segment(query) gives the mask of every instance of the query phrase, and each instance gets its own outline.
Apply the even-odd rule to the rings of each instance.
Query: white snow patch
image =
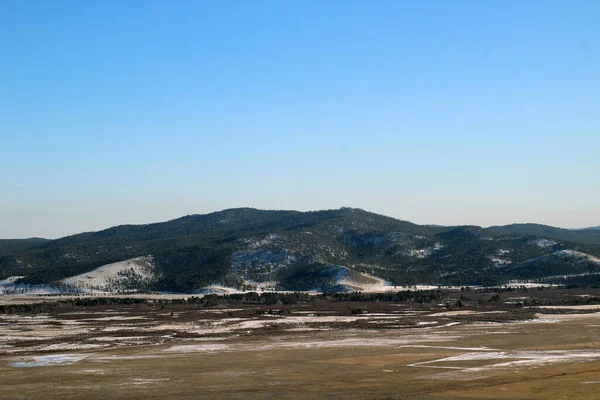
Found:
[[[108,345],[100,344],[91,344],[69,343],[57,343],[40,348],[40,350],[45,351],[68,350],[84,350],[95,349],[105,347]]]
[[[168,381],[171,379],[169,378],[156,378],[152,379],[148,378],[134,378],[133,380],[133,384],[136,385],[143,385],[157,383],[161,382]]]
[[[538,306],[538,308],[543,309],[553,309],[574,310],[600,310],[600,304],[591,304],[587,305],[571,305],[561,306],[557,305],[553,306],[552,305],[548,306]]]
[[[447,369],[461,370],[459,372],[453,372],[437,374],[425,377],[431,379],[473,380],[484,377],[486,372],[492,372],[499,369],[516,368],[524,366],[532,366],[545,364],[571,362],[582,362],[596,360],[600,359],[600,352],[596,351],[576,351],[560,350],[538,351],[482,351],[478,350],[479,351],[466,353],[459,355],[410,364],[407,366],[412,367]],[[516,361],[510,361],[473,367],[464,367],[449,365],[447,363],[467,361],[479,361],[502,360],[505,359],[511,359]]]
[[[25,277],[26,276],[12,276],[0,281],[0,286],[9,285],[13,285],[16,281]]]
[[[395,291],[396,290],[410,290],[414,291],[423,290],[435,290],[439,289],[452,290],[460,290],[462,286],[447,286],[437,285],[419,284],[415,284],[417,285],[403,286],[394,286]],[[471,288],[475,288],[478,286],[472,285],[470,285]]]
[[[552,287],[557,287],[564,286],[559,284],[539,283],[535,283],[523,281],[513,280],[503,285],[501,285],[501,287],[506,288],[518,288],[522,287],[529,288]]]
[[[340,275],[337,280],[339,285],[345,285],[354,290],[364,292],[369,292],[373,293],[390,291],[395,289],[390,282],[372,275],[361,273],[357,279],[353,279],[350,274],[346,273],[345,275]]]
[[[530,243],[538,246],[544,248],[548,248],[557,245],[557,242],[552,240],[544,239],[537,239],[530,241]]]
[[[148,317],[140,316],[108,316],[110,317],[92,318],[88,318],[84,320],[87,321],[118,321],[137,320],[143,320],[148,319]]]
[[[91,339],[91,340],[103,342],[126,341],[138,341],[152,339],[152,337],[146,336],[123,336],[125,337],[117,336],[104,336],[102,337],[95,337]]]
[[[109,291],[127,289],[124,285],[131,280],[135,280],[136,282],[149,283],[155,279],[154,266],[154,260],[152,256],[144,256],[106,265],[99,267],[94,270],[78,275],[63,279],[61,283],[81,289],[97,289]]]
[[[85,358],[89,356],[84,354],[64,354],[58,355],[34,356],[32,361],[17,361],[10,363],[14,367],[36,367],[58,365],[67,365],[72,364]]]
[[[196,345],[182,345],[172,346],[169,348],[162,351],[169,352],[198,352],[217,351],[221,351],[228,350],[229,346],[222,344],[200,344]]]
[[[425,316],[430,317],[438,317],[453,316],[470,315],[493,314],[506,313],[506,311],[500,311],[502,310],[494,311],[485,311],[463,310],[459,310],[457,311],[447,311],[435,313],[427,315]]]
[[[398,347],[399,348],[421,348],[444,349],[456,350],[475,351],[495,351],[495,349],[493,349],[485,347],[474,347],[476,348],[468,347],[445,346],[423,345],[403,345]]]
[[[434,246],[430,247],[423,248],[417,249],[409,249],[403,253],[411,257],[422,259],[428,257],[432,255],[437,251],[443,248],[444,247],[443,245],[439,243],[435,243]]]
[[[279,342],[271,344],[257,346],[249,349],[259,351],[277,348],[324,348],[347,347],[369,347],[392,346],[396,346],[415,343],[432,342],[447,342],[459,339],[459,336],[443,335],[434,335],[420,334],[418,335],[408,335],[401,338],[353,338],[334,340],[291,342]]]
[[[114,332],[130,330],[134,330],[138,329],[137,327],[125,326],[110,326],[112,327],[107,327],[102,329],[101,331],[104,332]]]
[[[206,287],[200,288],[194,291],[193,293],[196,294],[234,294],[243,293],[243,292],[237,289],[214,284]]]
[[[497,266],[501,266],[506,265],[511,263],[510,261],[499,257],[489,256],[490,260]]]

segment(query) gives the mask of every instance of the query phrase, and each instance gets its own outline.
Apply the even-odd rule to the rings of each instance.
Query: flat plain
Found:
[[[103,304],[83,304],[50,298],[40,307],[19,307],[20,302],[14,299],[0,312],[0,399],[87,399],[100,398],[123,399],[251,399],[255,398],[316,399],[597,399],[600,388],[600,314],[593,301],[599,290],[530,290],[503,291],[491,302],[492,293],[458,291],[445,294],[444,302],[337,301],[320,297],[294,304],[258,304],[242,301],[201,304],[192,301],[155,299]],[[522,306],[527,298],[542,302],[545,306]],[[463,298],[459,308],[454,301]]]

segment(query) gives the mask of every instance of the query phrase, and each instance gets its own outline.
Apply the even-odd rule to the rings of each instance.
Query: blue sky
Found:
[[[492,225],[516,222],[536,222],[567,227],[600,225],[600,2],[594,1],[182,1],[0,1],[0,237],[58,236],[125,223],[146,223],[238,206],[308,210],[347,206],[358,207],[419,223]]]

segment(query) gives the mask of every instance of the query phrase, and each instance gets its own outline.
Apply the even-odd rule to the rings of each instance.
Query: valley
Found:
[[[594,398],[600,369],[599,331],[600,327],[600,290],[584,289],[537,288],[494,290],[441,290],[380,293],[332,293],[328,294],[278,293],[158,297],[149,296],[123,297],[48,298],[28,304],[6,295],[0,305],[0,372],[3,377],[2,399],[35,398],[41,392],[48,398],[80,399],[93,397],[132,399],[158,398],[231,399],[237,398],[418,399],[499,399]]]

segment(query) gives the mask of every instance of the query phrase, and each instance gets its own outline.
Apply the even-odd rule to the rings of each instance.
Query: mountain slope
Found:
[[[510,224],[512,225],[500,226],[492,226],[488,228],[489,231],[504,235],[514,234],[515,235],[528,235],[548,238],[586,244],[600,244],[600,236],[593,229],[573,230],[566,229],[537,224]]]
[[[582,231],[600,231],[600,226],[593,226],[595,227],[590,227],[579,229],[577,230]]]
[[[595,264],[582,264],[581,259],[544,257],[565,250],[600,257],[600,237],[535,224],[521,224],[486,229],[474,226],[443,227],[439,226],[423,226],[352,208],[309,212],[287,211],[270,211],[242,208],[201,215],[193,215],[162,223],[118,226],[101,231],[85,233],[39,244],[31,248],[13,251],[0,257],[0,279],[25,275],[24,283],[79,282],[97,268],[142,257],[151,257],[151,279],[127,281],[131,288],[191,292],[213,285],[245,289],[267,288],[285,290],[350,290],[361,286],[351,282],[368,281],[367,274],[397,285],[415,284],[494,285],[517,279],[543,279],[549,274],[581,274],[583,270],[592,271]]]
[[[0,256],[12,253],[17,251],[26,249],[46,243],[50,241],[49,239],[37,238],[30,238],[26,239],[0,239]]]
[[[88,272],[61,280],[62,284],[78,289],[108,291],[114,291],[143,288],[144,289],[157,279],[154,273],[154,261],[152,257],[138,257],[136,258],[102,266]]]

